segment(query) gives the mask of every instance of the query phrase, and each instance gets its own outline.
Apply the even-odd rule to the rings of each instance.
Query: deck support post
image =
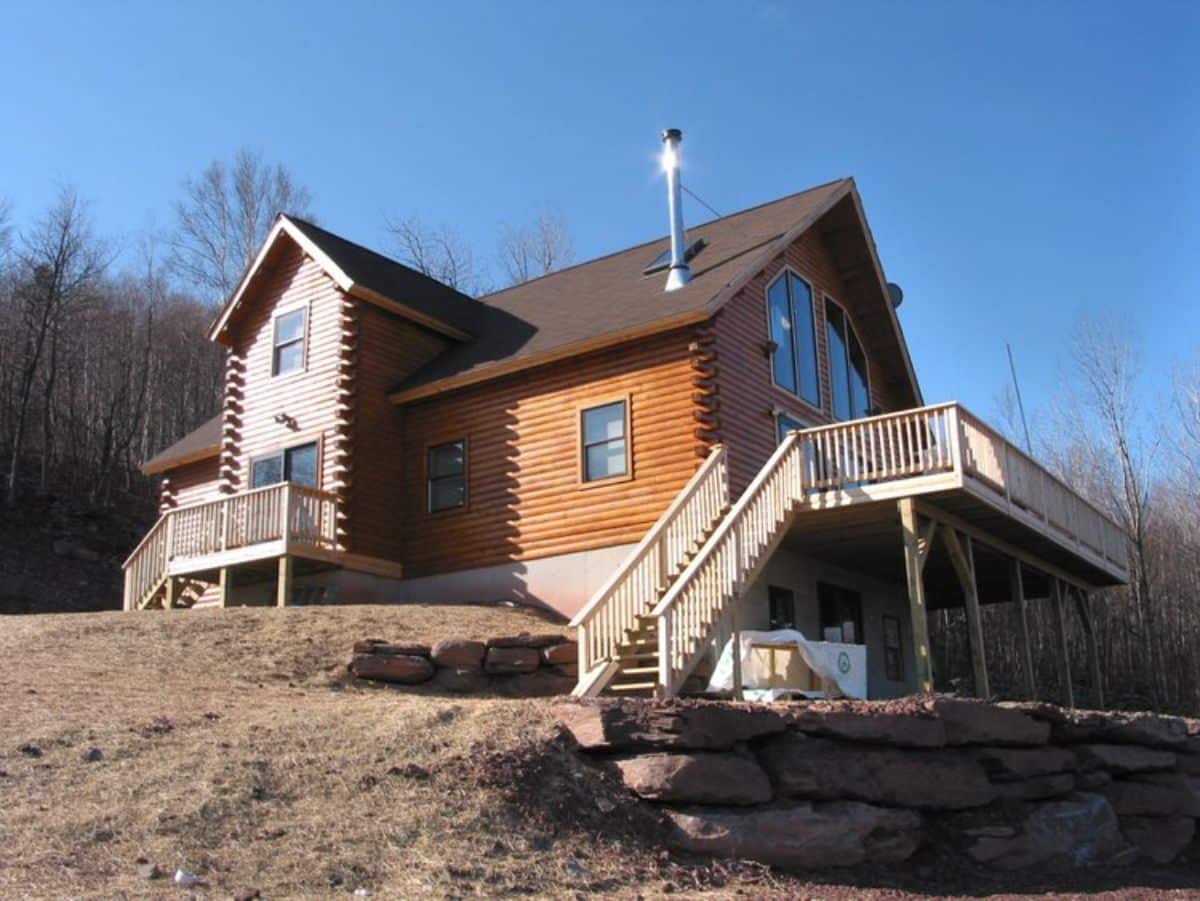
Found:
[[[169,575],[166,582],[163,606],[165,610],[170,610],[176,607],[180,594],[182,585],[182,579]]]
[[[218,582],[220,601],[220,607],[225,608],[230,606],[230,596],[232,584],[232,570],[228,567],[221,567],[218,572]]]
[[[898,501],[902,532],[914,649],[915,667],[919,692],[930,692],[934,689],[923,575],[923,558],[920,547],[920,535],[915,504],[912,498],[903,498]]]
[[[278,558],[278,568],[276,602],[276,607],[284,607],[288,605],[291,595],[294,564],[294,557],[285,554]]]
[[[1098,644],[1091,607],[1091,598],[1086,592],[1077,589],[1075,594],[1076,608],[1084,631],[1090,679],[1093,693],[1092,702],[1097,709],[1104,709],[1105,699],[1102,670],[1100,665]]]
[[[1057,629],[1058,659],[1058,666],[1064,702],[1068,708],[1075,708],[1069,654],[1066,631],[1066,621],[1063,582],[1054,577],[1051,581],[1051,593]]]
[[[737,610],[738,602],[738,597],[735,593],[730,609],[731,628],[732,632],[731,645],[733,672],[733,699],[739,701],[744,699],[740,640],[741,636]]]
[[[1013,559],[1010,563],[1009,575],[1011,597],[1016,606],[1018,614],[1018,636],[1021,655],[1025,693],[1028,700],[1035,700],[1037,696],[1036,679],[1031,643],[1027,599],[1025,595],[1021,565],[1020,561]]]
[[[991,695],[987,669],[981,613],[978,596],[971,538],[966,535],[960,536],[954,529],[946,528],[941,532],[963,592],[973,673],[975,693],[978,698],[987,699]]]

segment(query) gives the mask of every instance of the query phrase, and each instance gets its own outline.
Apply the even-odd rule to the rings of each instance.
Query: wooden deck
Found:
[[[343,558],[336,541],[336,496],[297,484],[283,483],[165,512],[125,562],[124,609],[139,609],[160,589],[167,578],[210,572],[265,559],[297,557],[339,563]]]

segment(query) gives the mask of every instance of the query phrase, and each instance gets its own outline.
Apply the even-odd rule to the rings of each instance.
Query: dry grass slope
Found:
[[[196,895],[223,899],[257,888],[264,898],[344,897],[363,887],[377,897],[547,896],[696,894],[846,897],[899,896],[927,889],[974,894],[979,885],[948,882],[928,862],[903,873],[832,874],[815,882],[770,873],[758,866],[676,859],[662,851],[657,816],[621,791],[612,773],[581,763],[553,727],[552,701],[454,697],[365,686],[348,681],[343,667],[352,641],[367,636],[430,641],[452,634],[474,637],[557,628],[527,612],[492,608],[403,606],[0,617],[0,898],[180,896],[178,889],[139,877],[137,859],[197,873],[209,884]],[[1179,876],[1168,874],[1143,885],[1179,885]],[[83,757],[93,747],[103,755],[91,763]],[[1112,896],[1138,894],[1123,886]]]

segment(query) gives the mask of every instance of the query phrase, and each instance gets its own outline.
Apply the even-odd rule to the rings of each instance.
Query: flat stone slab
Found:
[[[1015,834],[1009,835],[1002,832],[978,835],[967,848],[968,855],[975,860],[996,868],[1010,870],[1037,867],[1049,870],[1066,870],[1100,864],[1129,862],[1133,856],[1119,829],[1117,816],[1105,798],[1094,794],[1077,793],[1067,798],[1033,804],[1017,824]]]
[[[1037,746],[1047,744],[1051,733],[1051,724],[1033,718],[1021,711],[977,700],[936,696],[928,700],[928,708],[944,725],[947,745],[975,744],[1007,746]]]
[[[1050,724],[1052,741],[1061,744],[1091,743],[1132,744],[1169,750],[1186,747],[1189,741],[1189,721],[1182,718],[1140,712],[1070,710],[1042,702],[1003,702],[1000,707],[1021,712]]]
[[[483,642],[454,638],[442,640],[436,643],[431,650],[431,657],[439,666],[448,667],[482,667],[486,647]]]
[[[358,677],[370,680],[404,684],[419,684],[430,680],[434,675],[434,667],[430,660],[424,657],[408,655],[372,654],[356,654],[350,665],[351,671]]]
[[[1183,816],[1195,817],[1200,816],[1200,783],[1178,773],[1138,774],[1124,779],[1116,779],[1098,790],[1107,798],[1117,813],[1123,816],[1155,816],[1160,817]]]
[[[484,661],[484,670],[490,674],[514,674],[531,673],[539,667],[541,660],[539,652],[535,648],[523,647],[490,647],[487,651]]]
[[[515,636],[504,636],[491,638],[486,641],[487,649],[498,648],[532,648],[539,649],[568,642],[567,636],[560,633],[551,633],[539,634],[521,633]]]
[[[1104,769],[1119,775],[1147,772],[1172,770],[1176,767],[1177,755],[1173,752],[1134,745],[1106,744],[1086,744],[1077,746],[1075,750],[1081,767],[1089,769]]]
[[[582,749],[593,751],[610,751],[643,748],[651,749],[728,750],[736,744],[784,732],[788,722],[785,716],[776,710],[760,705],[697,701],[679,701],[667,702],[598,700],[565,703],[556,710],[560,720]]]
[[[1014,748],[994,747],[980,748],[973,751],[993,782],[1015,782],[1049,775],[1072,772],[1077,766],[1076,757],[1070,750],[1048,746],[1036,748]]]
[[[788,715],[793,727],[807,734],[868,743],[917,748],[937,748],[946,745],[946,733],[944,723],[920,704],[908,699],[890,702],[832,701],[810,701],[789,711]]]
[[[1157,863],[1163,864],[1171,862],[1192,842],[1196,833],[1196,821],[1191,817],[1151,817],[1123,816],[1119,818],[1121,832],[1145,857]]]
[[[735,805],[750,805],[766,803],[772,799],[772,788],[767,775],[754,759],[732,753],[709,752],[661,753],[642,755],[617,761],[624,785],[638,795],[649,800],[690,804]]]
[[[674,847],[692,853],[753,859],[777,867],[810,869],[857,865],[866,862],[883,864],[903,862],[915,852],[921,841],[921,817],[915,812],[884,808],[856,802],[796,803],[742,811],[713,809],[667,810],[670,827],[669,841]]]
[[[970,754],[948,750],[906,750],[858,746],[790,733],[767,739],[758,754],[780,796],[813,800],[834,800],[847,799],[913,808],[956,810],[986,805],[998,797],[998,789],[989,781],[982,765]]]

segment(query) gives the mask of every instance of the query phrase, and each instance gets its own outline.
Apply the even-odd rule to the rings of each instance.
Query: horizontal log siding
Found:
[[[813,426],[829,422],[832,405],[828,365],[824,303],[826,294],[847,308],[853,322],[856,311],[848,305],[846,289],[818,229],[810,229],[744,287],[717,315],[714,324],[717,375],[716,382],[719,424],[717,438],[728,446],[731,488],[734,498],[742,492],[777,446],[777,426],[771,410],[777,407]],[[807,280],[813,289],[821,410],[814,409],[798,397],[773,385],[771,362],[764,352],[764,343],[770,339],[766,295],[767,286],[786,264]],[[878,393],[884,379],[874,359],[867,356],[873,405],[887,411],[886,397]]]
[[[638,541],[696,469],[690,351],[691,330],[678,330],[565,362],[541,367],[443,397],[405,406],[405,522],[404,560],[407,575],[416,576],[593,549]],[[631,395],[633,479],[601,485],[579,483],[578,409],[609,401]],[[463,437],[468,441],[468,507],[431,514],[427,511],[425,460],[428,445]]]
[[[231,357],[242,366],[240,414],[232,404],[227,387],[226,422],[232,417],[236,436],[227,448],[222,460],[230,475],[230,487],[238,492],[250,489],[250,460],[277,450],[317,440],[321,464],[319,489],[332,482],[331,454],[325,451],[335,435],[336,389],[341,340],[339,305],[340,290],[315,262],[305,256],[298,248],[291,246],[284,250],[258,296],[232,328]],[[274,315],[301,307],[308,307],[305,371],[272,377]],[[275,415],[283,413],[295,419],[296,429],[274,421]]]
[[[402,562],[404,485],[403,412],[388,400],[387,393],[448,346],[448,340],[365,302],[359,308],[359,343],[355,382],[356,392],[355,439],[352,450],[354,475],[350,498],[350,549],[355,553]]]
[[[215,455],[211,458],[183,465],[170,470],[164,474],[162,499],[165,507],[175,508],[221,497],[219,477],[218,459]]]

